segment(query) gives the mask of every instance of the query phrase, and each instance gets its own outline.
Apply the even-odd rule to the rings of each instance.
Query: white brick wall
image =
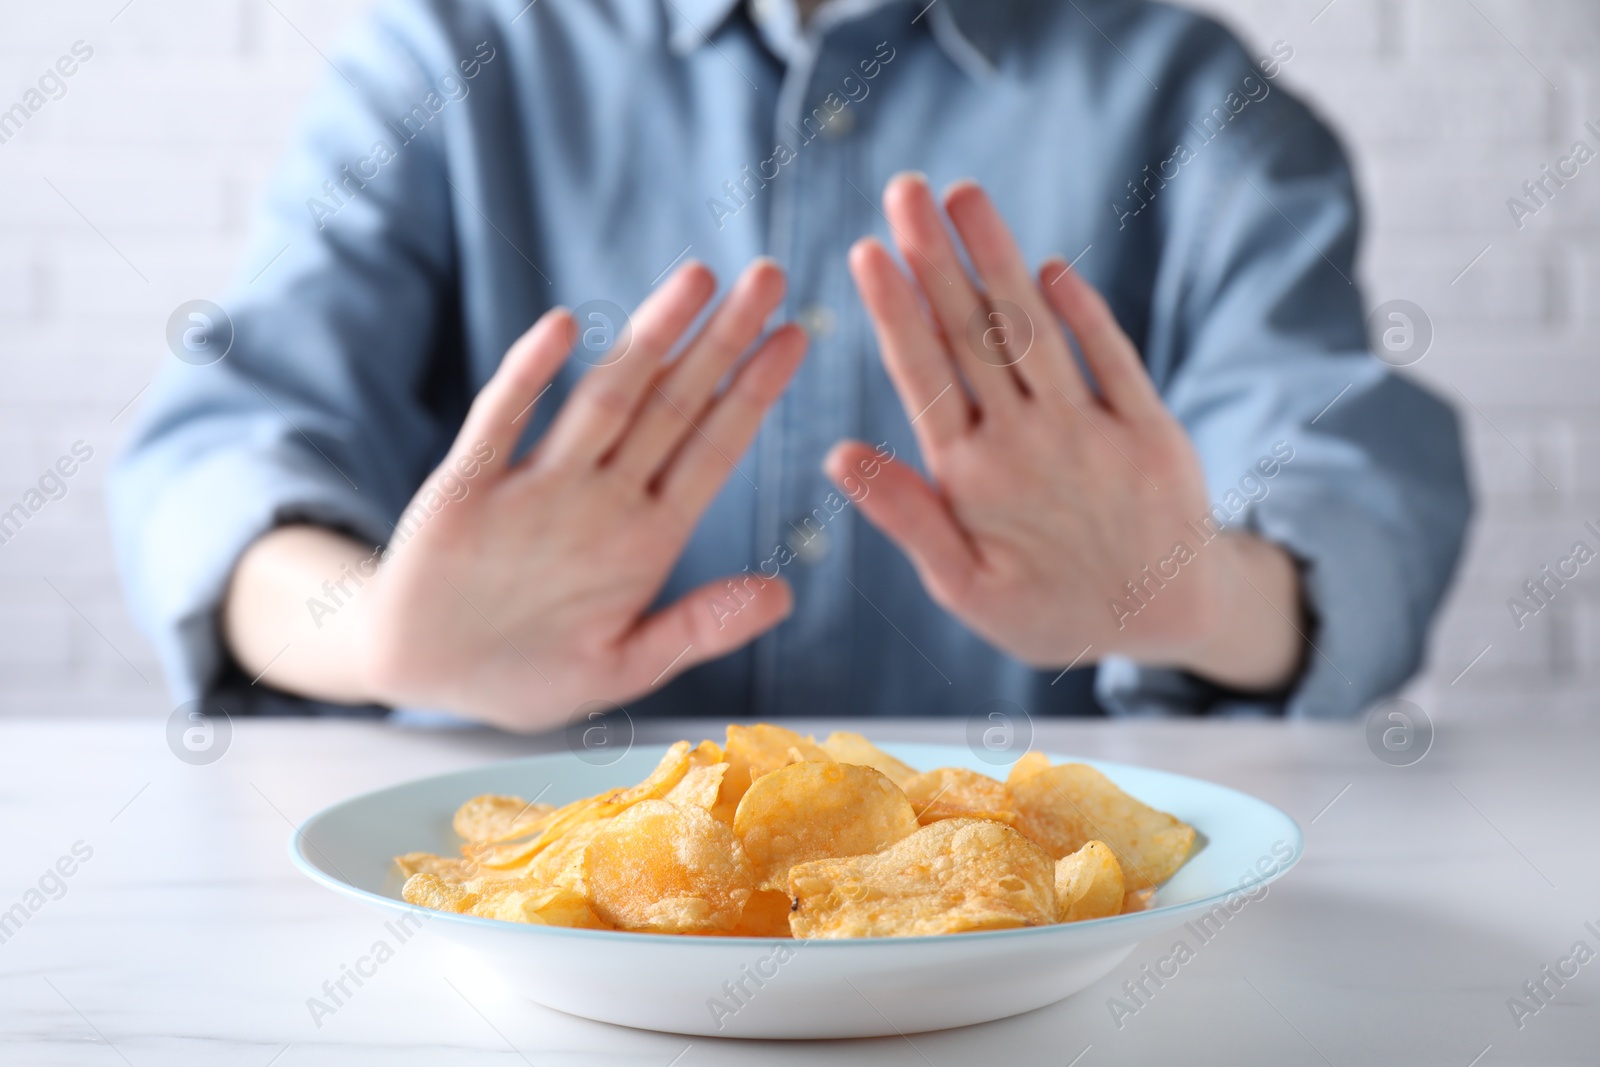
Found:
[[[0,714],[166,714],[170,709],[153,656],[122,605],[102,503],[104,475],[126,417],[111,421],[146,383],[162,354],[165,319],[179,302],[220,291],[240,255],[243,221],[323,61],[294,26],[325,50],[366,0],[133,0],[84,0],[55,4],[0,0],[0,108],[8,107],[79,39],[95,52],[67,82],[67,92],[34,115],[21,134],[0,146],[0,509],[7,507],[80,437],[96,455],[69,483],[68,496],[49,505],[0,551]]]
[[[1504,203],[1600,116],[1594,70],[1600,57],[1600,4],[1572,0],[1198,0],[1259,48],[1283,38],[1297,49],[1284,77],[1338,127],[1354,154],[1370,220],[1362,272],[1370,304],[1402,296],[1426,308],[1437,331],[1433,349],[1414,371],[1464,411],[1481,511],[1466,560],[1433,643],[1432,668],[1409,694],[1435,714],[1586,714],[1600,691],[1600,580],[1589,569],[1519,633],[1504,604],[1541,565],[1563,555],[1588,518],[1600,521],[1600,474],[1587,463],[1600,447],[1600,250],[1600,164],[1585,169],[1519,232]],[[0,107],[7,107],[78,39],[96,51],[18,137],[0,146],[0,509],[10,503],[79,437],[97,450],[62,500],[52,503],[0,552],[0,714],[163,714],[169,709],[152,656],[122,607],[101,503],[103,476],[124,420],[112,421],[161,360],[164,320],[177,303],[220,290],[240,251],[242,220],[323,62],[306,38],[325,52],[366,0],[86,0],[53,4],[0,0]],[[1451,681],[1488,645],[1489,651],[1454,685]],[[1464,277],[1456,277],[1487,245],[1490,249]]]

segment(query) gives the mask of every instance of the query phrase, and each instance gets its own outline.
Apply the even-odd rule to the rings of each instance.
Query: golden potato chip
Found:
[[[877,854],[812,861],[791,868],[788,884],[795,903],[789,922],[796,938],[827,938],[914,936],[1042,925],[1055,922],[1054,863],[1041,848],[1006,825],[985,819],[946,819],[923,828]]]
[[[1122,869],[1110,848],[1100,841],[1090,841],[1077,851],[1057,861],[1055,867],[1057,922],[1070,922],[1116,915],[1122,913],[1125,893]]]
[[[1124,793],[1099,771],[1083,763],[1057,765],[1009,784],[1018,818],[1016,826],[1058,860],[1076,851],[1091,840],[1101,840],[1111,848],[1120,863],[1127,889],[1139,889],[1162,883],[1185,862],[1194,839],[1194,829],[1170,815],[1153,809]]]
[[[1127,891],[1124,897],[1120,913],[1124,914],[1146,910],[1150,904],[1155,892],[1155,887],[1149,887],[1144,889]]]
[[[1042,753],[1035,750],[1031,750],[1023,754],[1012,766],[1006,781],[1008,785],[1018,782],[1031,775],[1047,769],[1050,765],[1048,757]]]
[[[874,767],[896,784],[904,788],[905,782],[918,773],[915,769],[877,747],[859,733],[840,731],[835,731],[819,746],[836,762]]]
[[[530,802],[515,796],[483,795],[468,801],[457,810],[452,825],[457,834],[469,841],[492,843],[524,836],[541,829],[546,817],[556,809],[553,805]]]
[[[811,740],[781,726],[762,723],[749,726],[730,724],[727,729],[727,743],[723,751],[723,759],[729,766],[722,783],[716,815],[731,825],[734,810],[754,779],[792,764],[790,750],[794,749],[806,760],[825,761],[832,758]]]
[[[1016,814],[1012,809],[1010,795],[1005,785],[995,779],[965,768],[944,767],[913,776],[900,785],[913,806],[920,824],[924,826],[943,819],[963,817],[985,818],[1011,825],[1016,822]]]
[[[810,757],[797,746],[790,746],[787,751],[786,765],[796,763],[809,761]]]
[[[522,881],[488,890],[472,908],[472,914],[509,921],[541,925],[601,929],[608,927],[594,912],[582,894],[569,888],[540,885],[531,881]]]
[[[682,779],[665,795],[664,799],[675,804],[693,806],[710,811],[717,805],[722,781],[730,766],[726,763],[700,764],[692,763]]]
[[[605,924],[596,916],[582,895],[569,889],[542,885],[530,879],[477,881],[460,884],[448,882],[428,873],[418,873],[409,878],[402,891],[403,898],[409,903],[438,910],[515,922],[574,927],[604,928]]]
[[[547,849],[535,856],[523,867],[516,869],[521,875],[547,885],[567,888],[583,892],[582,867],[584,850],[597,832],[608,823],[610,819],[597,819],[573,827]]]
[[[476,865],[464,859],[444,857],[422,852],[412,852],[395,858],[395,864],[407,877],[419,873],[428,873],[446,881],[460,883],[475,877],[478,873]]]
[[[410,903],[459,914],[471,914],[473,908],[484,896],[483,889],[486,884],[471,880],[462,882],[452,881],[427,872],[421,872],[409,877],[402,890],[402,898]]]
[[[793,764],[758,778],[739,802],[733,826],[755,868],[761,888],[786,889],[788,869],[795,864],[817,859],[877,852],[917,830],[916,814],[903,792],[875,768],[840,763],[809,761]]]
[[[447,881],[432,873],[422,871],[409,876],[402,889],[402,899],[411,904],[445,912],[466,913],[471,904],[477,900],[477,894],[466,888],[463,883]]]
[[[529,860],[549,846],[553,841],[544,841],[541,836],[499,844],[470,842],[463,846],[461,851],[465,861],[477,867],[488,869],[510,870],[525,866]],[[592,798],[582,803],[592,803]]]
[[[583,886],[591,906],[603,920],[621,929],[662,933],[696,933],[731,929],[740,921],[755,885],[754,873],[737,838],[730,829],[697,806],[680,807],[663,800],[643,800],[605,823],[593,836],[583,854]]]
[[[645,799],[661,799],[683,778],[689,768],[689,744],[680,740],[671,746],[648,777],[638,785],[612,790],[571,803],[551,813],[540,835],[530,841],[462,850],[470,859],[489,869],[506,869],[518,867],[551,846],[574,827],[593,820],[608,818]]]
[[[660,799],[683,778],[690,765],[690,749],[687,741],[679,741],[670,746],[649,776],[637,785],[616,790],[603,795],[603,803],[623,808],[647,799]]]
[[[763,889],[752,893],[738,924],[728,933],[733,936],[768,938],[788,938],[792,936],[789,924],[792,903],[786,891]]]
[[[722,747],[714,741],[707,739],[702,741],[689,752],[689,758],[691,766],[707,766],[722,763],[723,759]]]

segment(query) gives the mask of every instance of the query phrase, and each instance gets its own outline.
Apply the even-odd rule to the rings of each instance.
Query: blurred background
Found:
[[[1427,671],[1405,693],[1435,716],[1584,717],[1600,702],[1600,567],[1586,567],[1519,630],[1506,601],[1561,557],[1600,520],[1600,474],[1585,461],[1600,445],[1600,322],[1600,158],[1560,184],[1545,177],[1580,139],[1600,151],[1600,3],[1589,0],[1204,0],[1196,5],[1228,23],[1258,55],[1280,40],[1295,50],[1279,81],[1305,97],[1341,134],[1352,156],[1368,214],[1360,274],[1369,308],[1400,299],[1420,307],[1433,337],[1425,355],[1408,368],[1461,413],[1479,505],[1466,556],[1433,638]],[[166,321],[180,303],[220,295],[236,270],[249,211],[341,32],[369,0],[0,0],[0,513],[19,502],[63,456],[74,456],[75,472],[19,529],[0,526],[0,715],[105,716],[167,715],[171,710],[154,656],[123,608],[103,506],[103,481],[131,410],[166,350]],[[63,55],[75,72],[29,98]],[[1523,185],[1544,181],[1534,200]]]

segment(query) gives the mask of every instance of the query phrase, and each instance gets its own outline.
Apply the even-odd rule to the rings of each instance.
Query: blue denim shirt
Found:
[[[1256,711],[1347,716],[1409,677],[1459,550],[1469,506],[1456,426],[1449,410],[1369,354],[1354,264],[1360,218],[1350,173],[1335,137],[1277,81],[1293,43],[1254,55],[1210,20],[1137,0],[831,0],[803,26],[790,0],[388,0],[337,53],[266,198],[237,282],[221,302],[233,329],[225,358],[205,366],[174,359],[159,372],[116,470],[110,490],[120,558],[136,613],[155,641],[179,699],[239,680],[219,639],[217,607],[240,551],[277,523],[315,520],[381,545],[511,341],[547,307],[605,300],[630,309],[679,261],[695,256],[728,281],[757,254],[774,255],[791,277],[785,312],[812,332],[809,356],[672,571],[663,599],[740,568],[779,567],[796,592],[794,616],[744,650],[691,671],[633,707],[634,714],[966,716],[999,699],[1035,714]],[[839,438],[860,437],[919,461],[908,418],[885,373],[844,259],[858,236],[888,233],[878,196],[887,177],[918,168],[936,184],[974,177],[991,192],[1031,263],[1061,252],[1103,291],[1201,455],[1218,517],[1284,545],[1302,564],[1313,650],[1290,690],[1264,697],[1222,691],[1185,674],[1114,659],[1066,673],[1034,670],[989,646],[929,600],[908,563],[823,476],[818,463]],[[552,390],[559,400],[586,367],[575,359]],[[541,404],[530,441],[558,405]]]

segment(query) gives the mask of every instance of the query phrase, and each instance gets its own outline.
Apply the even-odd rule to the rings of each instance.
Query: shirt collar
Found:
[[[733,12],[742,0],[664,0],[669,28],[669,45],[676,54],[685,55],[706,44]]]
[[[924,4],[923,0],[856,0],[845,5],[856,15],[895,2],[915,3],[920,13],[916,22],[926,24],[936,41],[956,64],[978,80],[994,73],[1001,36],[993,31],[995,4],[989,4],[988,16],[984,15],[985,0],[932,0],[932,4]],[[705,45],[745,0],[664,0],[667,8],[670,48],[679,55],[686,55]]]

